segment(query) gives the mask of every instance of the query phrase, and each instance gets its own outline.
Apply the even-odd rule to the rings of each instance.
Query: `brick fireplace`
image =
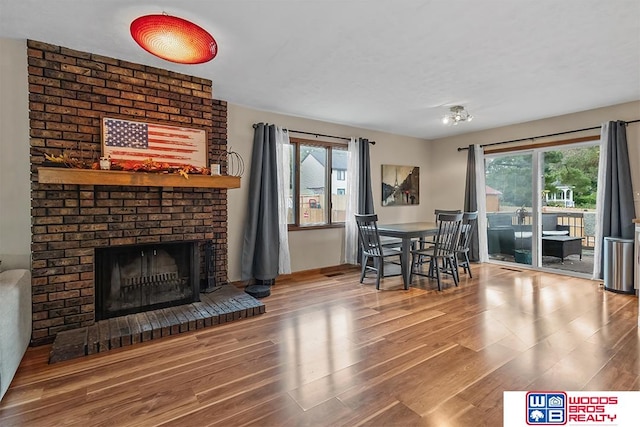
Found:
[[[207,131],[209,160],[215,159],[226,150],[227,128],[227,102],[212,99],[212,81],[35,41],[28,41],[28,50],[32,199],[32,255],[33,321],[32,345],[52,342],[58,332],[88,326],[96,321],[96,295],[94,285],[96,249],[119,246],[194,241],[198,242],[200,277],[204,277],[204,243],[212,240],[218,252],[215,261],[215,277],[222,284],[227,277],[227,189],[179,187],[130,187],[106,185],[39,184],[37,171],[44,161],[43,153],[57,155],[65,152],[73,157],[91,159],[101,154],[100,121],[104,115],[203,128]]]

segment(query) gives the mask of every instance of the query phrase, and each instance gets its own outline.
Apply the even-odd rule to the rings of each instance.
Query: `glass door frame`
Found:
[[[531,241],[531,264],[525,263],[520,263],[508,261],[489,258],[488,262],[511,266],[517,265],[518,267],[531,268],[537,268],[538,263],[541,256],[541,249],[538,249],[539,245],[537,237],[539,218],[537,213],[540,208],[540,202],[539,197],[535,197],[536,193],[536,176],[540,176],[540,163],[534,149],[528,148],[527,149],[504,152],[484,154],[484,160],[483,164],[486,172],[486,160],[512,156],[531,156],[531,182],[530,182],[532,198],[531,202],[532,216],[531,214],[532,223],[531,228],[532,232]],[[483,231],[487,237],[487,242],[489,238],[487,228]],[[486,192],[484,196],[486,199]]]
[[[544,180],[544,153],[552,151],[559,151],[567,149],[584,148],[600,145],[600,140],[594,140],[564,144],[553,145],[537,148],[525,148],[519,151],[515,146],[513,151],[505,151],[494,153],[483,154],[483,165],[486,165],[486,159],[508,156],[526,155],[531,154],[532,158],[532,174],[531,178],[532,198],[531,204],[532,210],[532,239],[531,246],[532,260],[531,264],[522,264],[514,262],[492,259],[488,259],[488,262],[497,264],[527,268],[571,276],[588,278],[592,275],[566,270],[560,270],[542,266],[542,195],[545,187]],[[487,231],[486,228],[484,231],[486,236]],[[484,196],[486,199],[486,192]]]

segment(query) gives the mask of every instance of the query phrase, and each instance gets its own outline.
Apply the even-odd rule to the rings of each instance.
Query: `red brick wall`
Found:
[[[44,160],[43,153],[57,155],[65,152],[71,156],[88,160],[99,156],[101,151],[100,122],[103,116],[138,119],[162,123],[199,127],[207,130],[209,159],[213,162],[226,150],[227,128],[227,102],[212,100],[212,81],[204,79],[34,41],[27,41],[28,53],[32,198],[32,255],[33,323],[32,344],[36,345],[51,342],[59,331],[88,325],[94,323],[94,248],[99,247],[142,243],[213,239],[216,244],[216,277],[219,283],[225,281],[227,274],[227,193],[222,189],[38,184],[37,170]]]

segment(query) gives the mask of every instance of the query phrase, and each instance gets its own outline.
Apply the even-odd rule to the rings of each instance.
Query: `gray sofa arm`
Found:
[[[17,269],[0,272],[0,299],[2,306],[0,313],[0,401],[6,392],[16,372],[30,341],[32,325],[31,284],[31,275],[29,270]]]

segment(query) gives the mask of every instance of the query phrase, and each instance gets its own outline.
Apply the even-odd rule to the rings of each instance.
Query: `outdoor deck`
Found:
[[[543,256],[541,266],[544,268],[548,268],[562,271],[573,272],[586,275],[591,275],[593,270],[593,252],[595,241],[595,212],[576,209],[555,208],[545,207],[543,214],[550,214],[557,215],[557,224],[568,227],[569,231],[569,236],[582,238],[582,259],[577,255],[571,255],[565,258],[563,263],[562,258],[550,256]],[[509,262],[513,262],[519,265],[523,265],[528,263],[517,263],[513,255],[506,253],[494,253],[489,255],[490,260]],[[520,219],[522,225],[532,225],[532,220],[530,212],[526,212],[525,216]],[[518,219],[514,212],[513,220],[514,226]],[[500,213],[508,213],[508,211],[501,211]]]

